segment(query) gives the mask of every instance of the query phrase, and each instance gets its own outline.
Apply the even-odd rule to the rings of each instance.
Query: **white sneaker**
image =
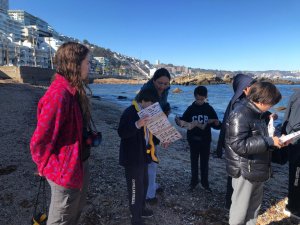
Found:
[[[285,216],[286,215],[287,217],[291,217],[291,212],[287,209],[285,208],[283,212]]]
[[[299,214],[295,214],[291,212],[291,211],[286,208],[285,208],[283,213],[285,214],[283,215],[287,215],[286,216],[294,218],[300,220],[300,215]]]

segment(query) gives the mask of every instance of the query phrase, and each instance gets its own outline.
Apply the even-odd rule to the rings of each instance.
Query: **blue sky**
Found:
[[[10,9],[22,9],[45,20],[60,33],[77,38],[81,40],[86,39],[90,42],[123,54],[145,60],[149,60],[152,64],[158,59],[163,63],[171,63],[195,68],[233,70],[269,70],[273,69],[286,70],[300,70],[300,1],[296,0],[169,0],[87,0],[83,1],[75,0],[10,0]]]

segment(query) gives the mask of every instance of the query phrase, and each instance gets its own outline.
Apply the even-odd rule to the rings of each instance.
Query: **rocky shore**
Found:
[[[176,77],[172,79],[171,84],[178,85],[202,85],[221,84],[231,84],[232,82],[232,77],[226,76],[222,78],[209,75],[200,75],[196,76],[186,76]],[[93,83],[102,84],[142,84],[147,82],[147,80],[142,80],[125,78],[121,77],[115,78],[110,77],[108,78],[95,79],[94,78]],[[294,81],[282,79],[258,78],[255,79],[259,80],[266,81],[270,82],[274,84],[286,84],[291,85],[300,84],[300,81]]]
[[[38,178],[34,176],[35,166],[31,159],[29,148],[29,142],[36,125],[36,110],[38,99],[45,93],[45,88],[21,84],[9,83],[0,81],[0,110],[1,116],[0,123],[1,127],[0,136],[0,224],[13,225],[19,225],[28,224],[33,211],[33,207],[38,186]],[[209,176],[212,193],[198,187],[192,192],[188,191],[190,175],[189,149],[186,140],[182,139],[173,144],[167,149],[159,149],[160,162],[158,172],[158,181],[164,189],[163,193],[158,195],[158,203],[154,205],[146,205],[153,210],[155,214],[153,218],[146,220],[146,224],[151,225],[161,224],[166,225],[220,225],[227,224],[228,218],[228,212],[223,208],[226,183],[225,160],[216,158],[211,155]],[[80,225],[130,225],[130,220],[126,193],[126,187],[123,168],[118,165],[118,158],[119,138],[116,131],[123,108],[112,103],[92,98],[93,116],[97,126],[103,134],[103,143],[99,147],[92,149],[92,154],[90,159],[91,179],[87,205],[82,215]],[[266,183],[263,203],[260,213],[258,225],[276,224],[281,225],[295,225],[299,223],[289,218],[285,218],[282,212],[285,205],[284,201],[287,191],[288,169],[287,165],[283,166],[274,165],[274,177]],[[49,187],[47,187],[48,195],[49,204]]]
[[[187,76],[177,77],[172,80],[172,84],[183,85],[201,85],[220,84],[226,84],[224,83],[231,84],[233,79],[233,78],[229,76],[225,76],[222,78],[210,75],[199,75],[197,76],[192,76],[194,77]],[[288,85],[300,84],[300,82],[298,81],[294,81],[283,79],[275,78],[277,79],[266,78],[262,77],[260,78],[254,78],[257,80],[270,82],[274,84],[290,84]]]
[[[100,84],[142,84],[147,82],[147,80],[130,79],[124,78],[105,78],[101,79],[95,79],[94,78],[93,83]]]

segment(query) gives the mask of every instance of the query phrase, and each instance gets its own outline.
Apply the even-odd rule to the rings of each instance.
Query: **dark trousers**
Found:
[[[287,207],[290,211],[298,213],[300,213],[300,145],[297,145],[293,146],[289,146],[289,174],[288,198],[288,203]]]
[[[209,186],[208,177],[208,172],[209,168],[208,166],[210,151],[210,141],[204,140],[201,141],[189,140],[190,149],[191,169],[192,176],[191,181],[191,185],[194,185],[198,184],[199,180],[198,176],[199,166],[198,168],[199,162],[199,155],[200,157],[200,163],[201,179],[201,183],[204,187],[208,187]]]
[[[148,166],[146,163],[145,165],[137,166],[126,166],[125,169],[125,174],[127,185],[128,197],[129,203],[129,207],[132,217],[131,222],[132,220],[132,224],[138,224],[142,222],[142,212],[145,207],[145,202],[148,184]]]

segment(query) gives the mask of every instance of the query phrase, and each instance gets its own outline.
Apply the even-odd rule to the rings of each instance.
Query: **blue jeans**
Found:
[[[158,183],[157,185],[156,180],[157,168],[158,164],[154,162],[150,162],[152,163],[148,164],[148,188],[147,192],[146,199],[150,199],[155,197],[156,195],[156,190],[158,187]]]

